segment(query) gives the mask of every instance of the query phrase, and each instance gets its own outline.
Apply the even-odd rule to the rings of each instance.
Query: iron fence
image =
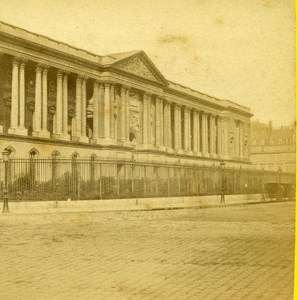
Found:
[[[247,169],[223,168],[215,166],[210,167],[198,166],[167,165],[132,162],[104,161],[93,157],[89,159],[60,159],[56,158],[48,159],[9,159],[7,163],[7,173],[8,195],[10,200],[23,201],[28,200],[65,200],[70,199],[74,200],[127,198],[144,197],[161,197],[207,195],[216,195],[221,193],[223,188],[225,194],[246,194],[263,193],[264,185],[269,182],[279,182],[279,180],[289,183],[295,183],[295,175],[282,173],[280,179],[280,174],[276,172]],[[0,161],[0,194],[2,200],[5,181],[5,170],[4,161]]]

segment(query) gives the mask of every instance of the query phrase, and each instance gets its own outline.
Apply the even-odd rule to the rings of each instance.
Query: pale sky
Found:
[[[221,99],[228,99],[251,108],[255,120],[267,122],[271,119],[275,126],[291,124],[295,118],[295,17],[294,0],[136,0],[20,0],[0,0],[0,20],[7,23],[29,30],[95,53],[100,55],[110,53],[128,51],[138,49],[144,50],[163,75],[168,79]]]

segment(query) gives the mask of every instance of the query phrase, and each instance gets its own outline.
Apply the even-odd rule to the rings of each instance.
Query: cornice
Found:
[[[26,48],[26,49],[39,51],[47,54],[53,56],[59,57],[72,62],[73,63],[77,63],[86,66],[88,66],[97,70],[103,69],[99,62],[92,62],[89,60],[61,51],[40,44],[18,37],[8,34],[1,32],[0,33],[0,39],[7,40],[12,43],[18,45],[22,44],[22,47]]]

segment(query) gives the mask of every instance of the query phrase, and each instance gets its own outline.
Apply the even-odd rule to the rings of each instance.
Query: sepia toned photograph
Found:
[[[0,1],[0,300],[88,299],[233,300],[245,299],[294,300],[294,277],[296,150],[295,2],[291,0],[161,0],[25,0]]]

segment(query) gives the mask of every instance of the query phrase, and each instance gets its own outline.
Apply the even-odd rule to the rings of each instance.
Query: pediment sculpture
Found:
[[[116,67],[118,68],[125,71],[132,73],[151,80],[158,81],[157,79],[143,61],[138,57],[134,57],[134,58],[122,62]]]

